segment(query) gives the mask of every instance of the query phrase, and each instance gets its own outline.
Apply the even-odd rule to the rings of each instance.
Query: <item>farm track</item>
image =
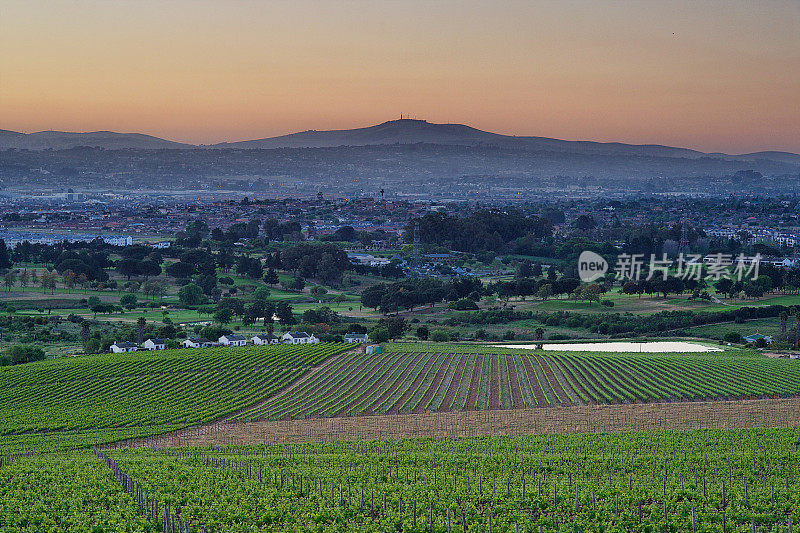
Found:
[[[490,382],[489,383],[490,391],[488,409],[496,410],[501,408],[500,402],[499,356],[491,356]]]
[[[548,405],[547,399],[543,391],[540,386],[538,377],[528,357],[522,357],[523,362],[532,389],[535,396],[538,407],[544,407]]]
[[[709,429],[770,428],[800,425],[800,397],[789,398],[746,400],[556,406],[557,407],[465,412],[428,412],[417,414],[378,415],[365,417],[319,418],[304,420],[241,422],[220,422],[144,439],[134,439],[105,446],[107,448],[191,446],[318,442],[413,438],[456,438],[498,435],[521,435]]]
[[[519,408],[526,407],[521,393],[514,357],[515,356],[507,355],[506,359],[509,371],[509,380],[514,408]]]
[[[557,379],[550,365],[549,361],[546,361],[543,357],[536,355],[538,361],[546,376],[550,382],[554,393],[556,394],[560,403],[566,405],[571,405],[569,398],[563,389],[560,383]]]
[[[451,382],[441,404],[443,412],[452,410],[452,405],[459,387],[459,386],[466,362],[469,356],[465,354],[455,354],[455,356],[460,358]]]
[[[448,354],[439,369],[432,382],[426,391],[418,405],[413,409],[412,413],[420,413],[425,411],[425,407],[435,394],[446,374],[453,356],[452,354]]]
[[[419,372],[414,380],[399,399],[391,406],[387,412],[387,414],[397,414],[407,401],[412,397],[424,380],[428,372],[434,365],[438,357],[435,353],[428,360]]]
[[[480,381],[484,356],[478,354],[470,379],[470,387],[464,409],[468,411],[476,410],[476,405],[480,388]]]

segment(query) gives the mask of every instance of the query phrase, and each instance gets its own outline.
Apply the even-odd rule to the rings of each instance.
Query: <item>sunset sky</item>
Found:
[[[265,137],[309,129],[336,129],[366,126],[407,114],[434,122],[458,122],[499,133],[635,143],[656,143],[735,153],[772,149],[800,152],[800,0],[640,1],[629,2],[416,0],[120,1],[3,0],[0,4],[0,128],[28,132],[43,130],[143,132],[179,141],[207,143]]]

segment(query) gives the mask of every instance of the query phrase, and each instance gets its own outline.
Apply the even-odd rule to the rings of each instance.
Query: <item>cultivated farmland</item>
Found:
[[[793,361],[767,358],[759,355],[687,354],[633,354],[561,352],[505,349],[472,345],[396,345],[382,354],[368,356],[354,352],[343,354],[309,379],[302,381],[286,393],[235,416],[237,420],[275,419],[523,408],[555,406],[772,397],[800,395],[800,366]]]
[[[321,344],[313,346],[277,346],[206,349],[189,349],[63,358],[3,368],[0,372],[0,446],[9,449],[16,442],[25,441],[31,443],[55,442],[57,446],[88,445],[135,436],[151,435],[209,421],[252,405],[270,396],[328,358],[353,348],[344,344]]]

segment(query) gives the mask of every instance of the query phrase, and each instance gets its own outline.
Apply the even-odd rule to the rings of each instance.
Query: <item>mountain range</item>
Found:
[[[364,128],[322,131],[312,130],[280,136],[211,145],[195,145],[177,142],[139,133],[120,133],[104,131],[82,133],[51,131],[45,131],[28,134],[0,129],[0,149],[55,150],[89,147],[111,150],[131,149],[140,150],[180,149],[184,150],[211,149],[238,149],[325,148],[416,144],[500,148],[507,150],[569,154],[580,156],[616,156],[640,158],[672,158],[695,159],[707,158],[743,161],[771,161],[800,166],[800,155],[788,152],[768,151],[734,155],[719,153],[706,153],[690,149],[658,145],[637,145],[613,142],[571,141],[542,137],[504,135],[485,131],[461,124],[438,124],[416,119],[399,119]]]

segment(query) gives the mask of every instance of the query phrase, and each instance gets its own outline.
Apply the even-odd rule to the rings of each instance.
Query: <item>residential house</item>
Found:
[[[347,333],[344,337],[344,342],[349,343],[369,343],[369,338],[368,334]]]
[[[200,337],[189,337],[181,343],[184,348],[205,348],[213,346],[215,343],[207,339]]]
[[[743,338],[745,342],[752,343],[756,343],[759,339],[763,339],[766,344],[772,344],[772,337],[770,336],[764,335],[757,332],[757,333],[747,336]]]
[[[148,351],[165,350],[166,348],[166,341],[163,339],[154,338],[150,338],[143,342],[141,348]]]
[[[320,342],[318,338],[305,332],[286,332],[281,338],[282,342],[286,344],[315,344]]]
[[[245,336],[237,334],[228,334],[220,337],[218,341],[220,345],[229,346],[244,346],[247,344],[247,340]]]
[[[269,334],[264,335],[260,334],[251,337],[251,342],[255,345],[262,345],[279,344],[281,343],[281,339],[275,335]]]
[[[126,341],[122,342],[116,342],[110,346],[111,353],[120,353],[133,352],[137,351],[138,347],[136,344]]]

